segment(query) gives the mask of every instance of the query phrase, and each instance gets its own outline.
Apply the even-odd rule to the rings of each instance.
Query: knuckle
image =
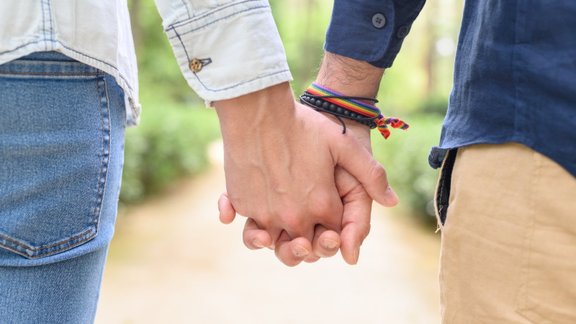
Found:
[[[291,232],[301,233],[304,227],[304,226],[303,222],[305,218],[304,217],[303,218],[301,213],[297,212],[284,212],[278,215],[278,217],[283,225]]]
[[[267,213],[253,213],[253,214],[249,216],[253,219],[258,226],[263,229],[268,229],[272,227],[273,225],[272,217]]]
[[[361,239],[364,240],[369,234],[371,230],[371,224],[369,223],[364,223],[366,224],[361,224],[359,228],[361,235]]]
[[[311,201],[309,208],[311,216],[318,218],[322,218],[326,216],[331,216],[338,213],[339,209],[339,203],[338,205],[339,200],[336,200],[328,194],[317,194]]]
[[[371,164],[368,170],[369,177],[372,179],[386,179],[387,175],[385,169],[378,162],[374,160]]]

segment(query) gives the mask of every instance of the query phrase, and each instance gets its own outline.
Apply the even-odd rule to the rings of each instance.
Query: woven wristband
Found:
[[[388,126],[404,130],[408,129],[409,125],[400,119],[393,117],[384,117],[378,107],[374,105],[368,104],[362,101],[368,101],[377,102],[375,98],[370,98],[347,96],[321,86],[315,83],[311,84],[300,98],[301,103],[305,104],[318,111],[324,112],[335,116],[339,119],[344,118],[356,121],[371,128],[377,128],[386,140],[391,135]],[[346,130],[345,125],[342,121],[343,128],[343,134]]]

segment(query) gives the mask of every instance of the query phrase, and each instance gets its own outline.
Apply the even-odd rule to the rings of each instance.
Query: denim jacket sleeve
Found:
[[[267,0],[155,0],[163,21],[163,27],[168,37],[181,70],[188,83],[196,93],[208,102],[232,98],[268,87],[280,83],[291,80],[291,76],[287,62],[284,49]]]
[[[329,52],[367,62],[378,67],[386,68],[391,66],[401,47],[403,41],[409,32],[413,22],[420,12],[426,0],[335,0],[333,10],[331,22],[326,37],[325,49]]]

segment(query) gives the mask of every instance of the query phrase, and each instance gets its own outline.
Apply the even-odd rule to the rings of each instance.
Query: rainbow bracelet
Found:
[[[370,98],[346,96],[335,91],[326,88],[314,83],[306,89],[304,94],[300,96],[300,101],[316,110],[328,113],[340,118],[344,118],[356,121],[372,128],[377,128],[386,140],[391,135],[388,125],[394,128],[398,128],[404,130],[408,129],[409,125],[400,119],[393,117],[384,117],[379,109],[374,105],[368,104],[362,101],[368,101],[377,102],[375,98]],[[346,129],[344,123],[342,123],[344,128],[343,132],[344,134]]]

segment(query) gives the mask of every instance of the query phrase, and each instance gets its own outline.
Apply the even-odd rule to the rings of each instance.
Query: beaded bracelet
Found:
[[[335,116],[339,119],[343,126],[343,133],[346,133],[346,127],[344,122],[339,118],[344,118],[349,119],[370,127],[372,129],[376,127],[386,140],[390,135],[389,125],[393,128],[398,128],[404,130],[408,129],[409,125],[398,118],[390,117],[384,117],[376,106],[361,101],[369,101],[377,103],[377,99],[364,97],[346,96],[321,86],[313,82],[307,89],[304,94],[300,96],[300,101],[318,111],[321,111]]]

